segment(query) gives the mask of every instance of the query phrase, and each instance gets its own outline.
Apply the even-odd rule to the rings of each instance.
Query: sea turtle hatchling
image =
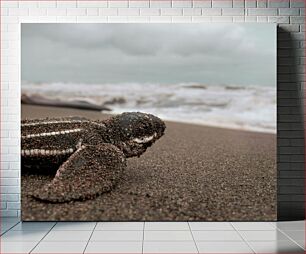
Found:
[[[47,172],[53,169],[57,169],[53,180],[30,194],[30,195],[39,200],[51,202],[67,202],[73,200],[83,200],[93,198],[100,194],[111,190],[122,175],[122,173],[126,166],[126,158],[135,156],[139,156],[158,139],[163,135],[166,127],[163,121],[154,115],[137,112],[126,112],[103,121],[94,121],[83,118],[75,117],[65,118],[22,120],[21,127],[21,155],[22,169],[23,173],[42,174]]]

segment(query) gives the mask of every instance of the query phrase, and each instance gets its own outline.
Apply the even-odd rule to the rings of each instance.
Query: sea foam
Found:
[[[64,100],[82,100],[97,104],[101,104],[106,105],[111,108],[114,113],[120,113],[126,111],[141,111],[154,114],[166,120],[200,124],[204,125],[254,131],[272,133],[276,133],[276,87],[270,86],[246,86],[224,85],[211,85],[191,83],[167,84],[139,84],[135,83],[123,84],[85,84],[63,83],[33,83],[23,82],[22,87],[22,92],[28,95],[37,94],[50,98],[56,98]]]

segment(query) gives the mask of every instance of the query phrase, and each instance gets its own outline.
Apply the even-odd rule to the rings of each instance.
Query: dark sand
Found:
[[[114,190],[93,200],[81,201],[59,204],[44,203],[33,199],[28,194],[51,180],[52,176],[22,175],[22,221],[46,221],[50,220],[67,221],[83,220],[90,221],[221,221],[255,221],[259,220],[266,221],[276,220],[276,135],[234,130],[171,122],[167,122],[166,135],[160,139],[139,158],[128,159],[128,165],[123,178]],[[52,117],[63,116],[84,116],[92,119],[109,117],[92,111],[22,105],[22,118]]]

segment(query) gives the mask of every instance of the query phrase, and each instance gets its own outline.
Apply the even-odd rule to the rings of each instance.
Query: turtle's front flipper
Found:
[[[96,146],[81,146],[76,152],[70,156],[68,160],[61,165],[51,183],[47,184],[33,193],[33,196],[37,199],[52,202],[67,202],[73,200],[83,200],[93,198],[99,194],[110,191],[121,177],[126,165],[126,160],[124,154],[116,147],[110,144],[104,144]]]

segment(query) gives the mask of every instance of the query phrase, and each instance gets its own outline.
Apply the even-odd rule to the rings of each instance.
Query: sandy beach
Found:
[[[83,220],[90,221],[191,221],[265,221],[276,220],[276,135],[246,131],[235,130],[174,122],[166,122],[167,127],[165,135],[143,154],[140,158],[133,158],[128,160],[128,166],[122,179],[113,191],[102,195],[93,200],[54,204],[38,201],[27,195],[51,180],[53,176],[43,175],[22,175],[22,221],[79,221]],[[62,108],[22,105],[22,119],[65,116],[82,116],[92,119],[104,119],[111,116],[93,111]]]

